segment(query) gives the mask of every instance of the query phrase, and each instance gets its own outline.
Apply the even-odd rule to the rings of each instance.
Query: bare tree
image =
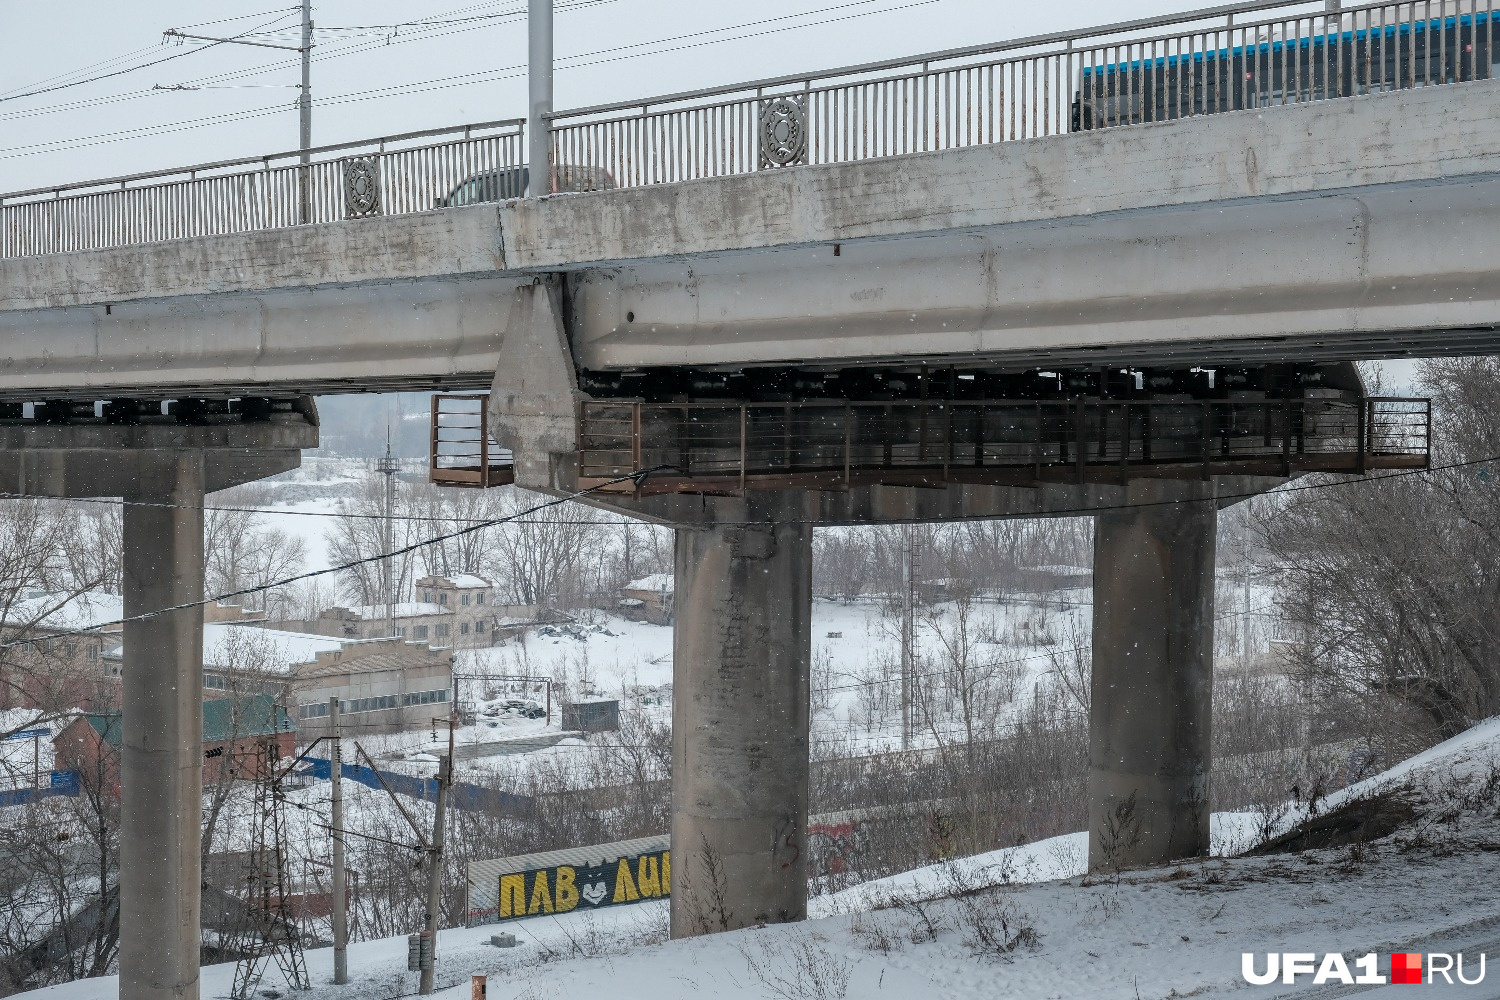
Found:
[[[1434,396],[1433,464],[1478,463],[1417,476],[1384,476],[1371,482],[1285,493],[1277,504],[1265,504],[1257,526],[1264,544],[1280,567],[1283,586],[1282,617],[1300,641],[1283,646],[1299,676],[1321,691],[1393,697],[1421,712],[1438,739],[1500,710],[1500,470],[1486,460],[1500,456],[1500,359],[1484,358],[1425,362],[1421,371],[1422,386]]]

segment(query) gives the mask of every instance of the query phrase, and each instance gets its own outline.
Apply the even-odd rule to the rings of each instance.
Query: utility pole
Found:
[[[529,166],[528,197],[539,197],[550,193],[551,170],[549,124],[546,116],[551,113],[553,104],[553,0],[529,0],[528,36],[529,40],[528,78],[529,82],[528,140]]]
[[[1250,629],[1251,619],[1250,596],[1250,543],[1248,527],[1241,533],[1241,558],[1243,614],[1241,616],[1241,645],[1242,665],[1248,667],[1250,660]]]
[[[454,755],[454,724],[450,711],[448,753],[439,762],[438,787],[433,830],[427,908],[424,932],[430,939],[432,960],[422,968],[419,989],[419,995],[430,995],[434,989],[435,968],[437,957],[437,939],[441,898],[441,880],[443,859],[445,810],[448,788],[452,780],[452,763]]]
[[[301,155],[301,166],[298,172],[298,221],[305,224],[311,221],[311,202],[309,169],[311,141],[311,99],[310,70],[313,24],[311,17],[311,0],[302,0],[301,46],[290,46],[235,37],[205,36],[183,32],[174,28],[165,30],[162,37],[176,39],[179,44],[187,39],[214,43],[243,45],[299,52],[301,56],[301,77],[299,103],[299,136]],[[157,84],[156,90],[191,90],[196,88],[184,85],[164,86]]]
[[[399,467],[392,454],[390,430],[388,426],[386,453],[377,463],[377,471],[385,477],[384,506],[382,524],[382,554],[391,552],[392,547],[392,526],[394,514],[395,496],[394,477]],[[391,557],[381,559],[382,585],[385,630],[387,637],[394,634],[392,566]]]
[[[332,924],[334,959],[334,984],[341,985],[348,984],[347,961],[347,897],[341,771],[342,761],[340,731],[340,701],[338,697],[331,697],[329,707],[332,740],[331,765],[331,822],[333,843],[332,872]]]
[[[901,686],[902,750],[910,750],[911,722],[911,684],[913,671],[914,607],[913,595],[914,579],[914,546],[912,525],[902,525],[901,642]]]

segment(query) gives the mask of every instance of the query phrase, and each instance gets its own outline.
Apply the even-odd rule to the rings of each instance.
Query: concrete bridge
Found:
[[[1423,467],[1427,460],[1425,409],[1367,399],[1351,360],[1500,350],[1500,107],[1490,0],[1423,7],[1256,3],[545,117],[552,196],[498,201],[523,186],[521,151],[537,123],[495,122],[315,150],[307,167],[290,154],[0,196],[0,491],[23,495],[127,495],[127,613],[172,607],[200,596],[203,491],[283,468],[316,439],[314,394],[391,389],[490,389],[488,428],[515,456],[515,482],[677,526],[673,934],[684,935],[806,915],[798,839],[806,824],[812,527],[822,524],[1079,514],[1096,515],[1090,819],[1095,867],[1158,863],[1206,852],[1216,509],[1303,472]],[[127,851],[122,878],[122,921],[122,996],[196,996],[196,879],[198,615],[186,609],[126,625],[125,841],[153,843],[153,858]],[[733,912],[709,913],[720,877],[729,883]],[[599,486],[647,468],[659,475],[606,493]]]

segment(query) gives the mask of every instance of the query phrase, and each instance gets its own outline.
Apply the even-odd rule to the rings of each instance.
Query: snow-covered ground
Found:
[[[734,1000],[911,997],[1097,1000],[1228,996],[1269,997],[1402,996],[1403,987],[1314,987],[1305,976],[1298,985],[1250,986],[1241,977],[1241,953],[1283,951],[1380,955],[1386,973],[1391,951],[1464,952],[1471,979],[1480,953],[1500,954],[1500,722],[1497,718],[1320,804],[1323,813],[1361,795],[1399,790],[1416,805],[1415,817],[1388,837],[1363,845],[1257,857],[1223,857],[1107,878],[1083,877],[1083,833],[924,869],[817,899],[810,921],[667,942],[664,901],[441,933],[438,995],[449,1000],[469,997],[471,974],[488,974],[489,998],[597,998],[653,1000],[712,996]],[[406,941],[361,942],[350,947],[351,986],[330,985],[331,953],[325,949],[308,952],[314,999],[396,997],[414,992],[416,975],[405,971]],[[104,1000],[117,994],[111,977],[34,991],[37,1000]],[[1428,986],[1422,996],[1500,997],[1500,974],[1490,968],[1481,986]],[[204,969],[203,996],[226,996],[233,966]],[[1215,816],[1215,842],[1230,844],[1254,818]],[[513,931],[522,943],[514,949],[491,948],[488,937],[498,931]],[[272,971],[262,988],[283,988]]]

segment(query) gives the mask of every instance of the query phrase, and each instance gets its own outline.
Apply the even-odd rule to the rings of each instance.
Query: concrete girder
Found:
[[[1006,365],[1147,364],[1394,357],[1417,353],[1480,353],[1500,349],[1500,275],[1492,236],[1500,213],[1500,81],[1486,81],[868,161],[800,167],[724,178],[0,262],[0,394],[99,393],[132,388],[483,387],[497,368],[512,291],[538,273],[565,272],[576,289],[563,311],[580,365],[839,363],[876,358],[1002,360]]]

